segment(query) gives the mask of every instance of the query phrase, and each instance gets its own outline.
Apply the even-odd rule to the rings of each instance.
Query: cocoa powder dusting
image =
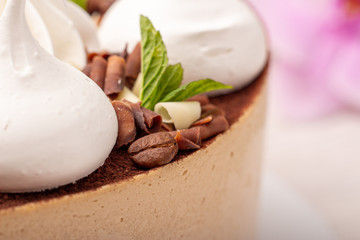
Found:
[[[44,201],[67,195],[73,194],[81,192],[94,190],[107,184],[123,181],[139,174],[143,174],[152,171],[156,171],[156,169],[146,170],[137,168],[131,159],[126,150],[121,149],[119,150],[113,150],[104,165],[88,176],[78,181],[74,184],[70,184],[59,188],[38,193],[22,193],[14,194],[0,193],[0,211],[32,202]],[[250,105],[252,103],[264,84],[266,73],[266,69],[257,79],[248,86],[243,89],[230,94],[213,98],[210,99],[211,103],[224,110],[226,114],[226,117],[229,122],[230,126],[238,120],[239,118]],[[175,156],[174,161],[184,158],[192,153],[194,151],[181,151]],[[214,137],[208,140],[202,142],[202,148],[206,148],[216,137]]]

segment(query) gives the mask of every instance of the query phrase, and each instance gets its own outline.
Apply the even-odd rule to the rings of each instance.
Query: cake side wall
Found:
[[[254,103],[231,129],[216,138],[214,142],[207,147],[198,151],[186,158],[120,183],[105,186],[97,190],[73,195],[37,204],[30,204],[7,211],[2,212],[0,216],[0,239],[159,239],[254,239],[256,220],[256,207],[257,203],[265,116],[266,91],[264,86]]]

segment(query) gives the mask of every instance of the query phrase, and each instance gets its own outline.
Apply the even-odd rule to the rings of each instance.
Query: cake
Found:
[[[42,192],[22,193],[0,193],[0,239],[176,239],[254,239],[256,223],[256,209],[261,161],[262,144],[265,116],[267,63],[257,72],[246,87],[227,94],[210,98],[211,103],[224,110],[230,125],[228,130],[203,142],[200,150],[180,152],[173,161],[163,166],[150,169],[141,169],[134,164],[126,150],[114,148],[104,165],[88,176],[79,180],[75,183]]]

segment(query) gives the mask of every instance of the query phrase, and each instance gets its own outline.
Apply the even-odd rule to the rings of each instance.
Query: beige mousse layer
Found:
[[[258,196],[259,178],[262,153],[266,102],[266,90],[264,84],[254,100],[237,122],[233,124],[229,130],[218,136],[210,145],[197,151],[185,158],[117,183],[107,185],[100,188],[45,201],[31,203],[0,211],[0,239],[140,239],[254,239],[256,220],[256,208]]]

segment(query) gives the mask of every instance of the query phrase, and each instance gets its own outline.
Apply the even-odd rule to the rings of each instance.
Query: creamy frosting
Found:
[[[103,164],[115,144],[117,133],[117,121],[115,112],[109,100],[98,86],[81,72],[47,53],[33,38],[26,23],[24,16],[25,0],[8,0],[5,4],[3,0],[0,5],[5,5],[0,19],[0,118],[0,191],[13,192],[21,192],[42,190],[70,183],[86,176]]]
[[[32,34],[36,39],[40,45],[41,46],[47,51],[53,55],[54,55],[53,45],[50,36],[50,34],[43,20],[34,6],[29,2],[26,4],[25,13],[26,20]]]
[[[26,6],[26,17],[30,30],[41,46],[61,60],[67,62],[80,69],[84,68],[86,64],[86,49],[91,52],[98,51],[100,50],[96,27],[89,15],[77,5],[66,0],[28,0]]]
[[[160,31],[168,51],[169,60],[171,64],[180,62],[184,68],[184,83],[205,78],[210,78],[231,85],[236,89],[244,86],[256,77],[265,65],[267,58],[266,38],[260,21],[245,1],[239,0],[223,0],[219,1],[199,0],[194,1],[190,0],[119,0],[112,5],[103,18],[99,31],[99,36],[102,47],[110,51],[121,51],[128,42],[130,50],[140,40],[139,21],[139,15],[142,14],[150,18],[156,28]]]

